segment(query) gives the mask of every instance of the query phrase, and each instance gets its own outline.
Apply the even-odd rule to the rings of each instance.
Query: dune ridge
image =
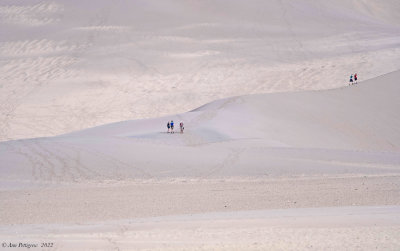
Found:
[[[321,3],[317,1],[189,1],[121,1],[96,1],[96,7],[89,1],[57,1],[2,1],[0,8],[1,17],[0,64],[0,141],[36,137],[53,136],[95,126],[124,120],[156,117],[185,112],[211,101],[238,95],[290,91],[329,89],[344,86],[347,82],[350,74],[358,72],[361,79],[365,80],[400,69],[399,30],[399,4],[394,0],[379,2],[369,0],[357,1],[345,1],[337,0],[332,3]]]

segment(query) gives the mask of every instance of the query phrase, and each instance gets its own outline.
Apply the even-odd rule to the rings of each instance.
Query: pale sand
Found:
[[[287,209],[256,211],[243,211],[220,213],[209,213],[148,218],[139,218],[127,221],[109,221],[96,224],[70,225],[53,224],[49,225],[15,225],[0,229],[0,236],[6,245],[24,243],[40,245],[40,243],[51,243],[55,246],[48,250],[178,250],[343,250],[398,250],[400,243],[400,206],[380,206],[378,207],[350,207]]]
[[[323,177],[307,178],[251,180],[247,181],[241,180],[220,181],[214,180],[175,182],[151,182],[144,184],[129,182],[121,182],[109,185],[80,185],[42,189],[0,191],[0,199],[5,202],[0,213],[0,223],[5,224],[44,224],[71,223],[80,224],[93,222],[181,214],[189,214],[211,212],[221,212],[285,208],[338,207],[347,206],[400,205],[400,175],[376,177],[372,176],[338,178]]]
[[[55,244],[50,250],[191,250],[302,250],[339,249],[364,250],[397,250],[400,246],[400,191],[399,176],[389,176],[375,177],[365,176],[363,177],[331,178],[327,177],[309,178],[224,181],[210,180],[172,183],[165,181],[146,183],[133,183],[126,182],[98,185],[83,185],[46,189],[13,190],[0,192],[0,198],[3,203],[0,213],[0,239],[8,243],[34,243],[50,242]]]
[[[400,125],[398,92],[400,87],[397,83],[400,72],[395,72],[353,86],[334,90],[249,96],[219,100],[187,113],[174,116],[187,122],[188,130],[183,134],[168,134],[163,132],[164,118],[116,123],[56,137],[12,141],[0,143],[0,169],[2,174],[0,185],[0,238],[5,241],[54,241],[56,249],[101,249],[163,249],[180,250],[223,249],[227,250],[306,249],[399,250],[400,160]]]
[[[173,0],[162,2],[158,0],[130,1],[86,0],[76,1],[66,0],[20,1],[2,0],[0,6],[0,141],[46,136],[51,136],[113,122],[131,119],[156,117],[184,112],[218,99],[239,95],[304,90],[318,90],[345,86],[351,74],[358,72],[361,81],[400,69],[400,15],[400,5],[398,0],[327,1],[311,0],[283,1],[189,1]]]
[[[25,1],[3,0],[0,5],[0,142],[0,209],[0,250],[18,250],[10,246],[54,241],[53,250],[126,250],[149,249],[190,250],[308,250],[400,250],[400,98],[400,59],[400,2],[396,0],[323,1],[311,0],[283,1],[246,1],[220,0],[216,1],[146,0],[131,1],[85,0]],[[185,134],[165,134],[167,120],[185,121]],[[9,141],[5,140],[57,135],[96,125],[102,126],[55,137]],[[359,73],[359,84],[347,88],[349,74]],[[155,119],[123,121],[150,117]],[[103,125],[115,121],[125,122]]]

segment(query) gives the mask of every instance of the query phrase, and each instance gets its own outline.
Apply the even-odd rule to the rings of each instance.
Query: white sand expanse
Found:
[[[400,244],[399,227],[400,221],[399,206],[387,207],[357,207],[301,209],[233,212],[225,213],[212,213],[165,217],[146,218],[124,221],[107,222],[99,224],[67,225],[43,225],[11,226],[5,231],[0,231],[0,235],[8,240],[6,245],[39,245],[43,242],[55,243],[53,247],[48,250],[143,250],[343,250],[397,250]],[[18,233],[19,239],[9,233]]]
[[[214,100],[238,95],[300,90],[316,90],[340,87],[347,83],[350,74],[358,72],[362,81],[400,69],[400,2],[396,0],[337,0],[333,1],[299,0],[248,1],[240,0],[193,1],[173,0],[140,0],[132,1],[84,0],[28,0],[1,0],[0,8],[0,141],[57,135],[112,122],[182,113]]]
[[[306,0],[243,1],[239,0],[140,0],[134,1],[76,0],[1,0],[0,8],[0,250],[40,250],[43,243],[48,243],[48,250],[362,250],[400,250],[400,1],[340,0],[328,1]],[[359,85],[347,86],[349,76],[357,71],[360,78]],[[175,120],[177,134],[167,134],[166,122]],[[178,133],[179,121],[185,122],[185,134]]]
[[[400,143],[399,86],[400,70],[356,85],[332,90],[284,93],[243,96],[216,101],[187,113],[153,119],[127,121],[98,127],[56,137],[2,142],[0,146],[1,190],[0,237],[8,243],[39,243],[43,241],[54,242],[55,249],[159,249],[182,250],[223,249],[227,250],[312,249],[397,250],[400,246]],[[166,134],[166,123],[168,119],[185,122],[185,133]]]

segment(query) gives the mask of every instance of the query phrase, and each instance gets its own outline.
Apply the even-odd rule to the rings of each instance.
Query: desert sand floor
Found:
[[[39,189],[11,190],[0,192],[0,198],[3,203],[0,213],[0,239],[8,244],[23,243],[33,244],[52,243],[53,247],[47,250],[144,250],[148,249],[179,250],[203,250],[207,249],[236,250],[259,250],[274,249],[297,250],[344,249],[359,250],[398,250],[400,243],[400,188],[398,175],[365,175],[359,176],[265,179],[168,181],[148,182],[112,182],[108,184],[91,184]]]
[[[398,250],[399,244],[399,206],[378,207],[351,207],[265,210],[261,211],[244,211],[221,213],[198,214],[165,217],[143,218],[127,221],[117,221],[94,224],[72,225],[62,225],[58,224],[46,225],[10,226],[7,231],[1,230],[2,238],[13,244],[21,242],[30,244],[53,243],[52,251],[61,249],[70,250],[161,250],[293,250],[336,250],[340,249],[353,250]],[[10,232],[19,233],[17,239]]]
[[[82,223],[135,218],[213,212],[222,212],[287,208],[331,207],[354,206],[400,205],[400,197],[399,174],[395,175],[350,177],[330,177],[265,179],[251,180],[226,180],[179,181],[173,182],[162,181],[156,182],[120,182],[112,184],[94,185],[81,185],[52,188],[19,190],[1,191],[0,196],[2,201],[8,201],[2,206],[3,210],[0,214],[0,219],[3,224],[33,224]]]

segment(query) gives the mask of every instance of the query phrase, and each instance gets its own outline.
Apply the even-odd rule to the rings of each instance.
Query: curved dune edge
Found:
[[[222,0],[211,1],[149,0],[125,1],[88,0],[24,1],[3,0],[0,4],[0,53],[0,242],[3,249],[98,250],[332,250],[400,250],[400,98],[400,59],[400,1],[394,0],[278,1],[244,1]],[[185,123],[185,133],[166,133],[166,123],[171,120]],[[348,76],[357,71],[360,84],[347,86]]]
[[[333,90],[244,96],[215,101],[191,112],[154,119],[127,121],[98,127],[56,137],[0,142],[1,180],[0,200],[5,201],[0,212],[0,236],[12,242],[22,237],[29,242],[44,239],[54,243],[58,249],[83,249],[97,248],[189,250],[208,249],[319,249],[336,248],[394,250],[399,248],[399,179],[400,173],[398,97],[400,72],[394,72],[356,85]],[[165,126],[168,119],[185,122],[185,133],[167,134]]]
[[[2,30],[0,49],[0,141],[38,137],[53,136],[104,124],[132,119],[149,118],[184,112],[218,99],[246,94],[271,93],[287,91],[332,89],[346,85],[350,74],[358,72],[361,81],[400,69],[399,24],[400,5],[397,0],[376,1],[372,0],[350,1],[337,0],[328,2],[303,0],[293,1],[233,1],[228,0],[191,2],[173,0],[161,3],[157,0],[112,2],[104,0],[97,0],[95,7],[91,0],[83,0],[78,3],[67,0],[20,2],[6,0],[0,3],[0,23]]]

